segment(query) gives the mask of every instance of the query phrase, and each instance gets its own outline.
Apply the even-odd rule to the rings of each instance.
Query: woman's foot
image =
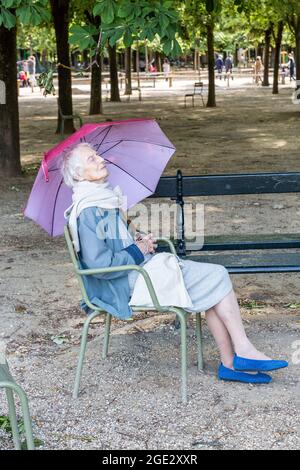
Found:
[[[265,361],[270,360],[272,359],[259,351],[251,344],[249,344],[249,345],[238,348],[236,348],[236,355],[240,357],[246,358],[254,360],[260,360]]]
[[[269,375],[260,373],[253,374],[249,373],[235,371],[231,369],[227,368],[222,364],[221,364],[218,371],[218,377],[220,380],[238,382],[246,383],[261,384],[266,384],[271,383],[272,379]]]
[[[255,360],[235,355],[233,363],[233,366],[236,371],[254,372],[265,371],[272,371],[282,369],[288,367],[288,362],[280,360],[270,360],[272,359],[264,360]]]

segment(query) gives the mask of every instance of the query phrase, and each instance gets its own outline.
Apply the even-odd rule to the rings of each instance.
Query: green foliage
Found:
[[[101,16],[101,26],[103,34],[102,42],[109,40],[109,45],[114,46],[122,37],[125,47],[129,47],[137,40],[143,41],[145,40],[152,41],[158,36],[165,52],[168,51],[177,54],[181,52],[180,46],[176,38],[176,34],[180,29],[179,17],[173,2],[166,0],[97,0],[93,9],[93,14]],[[81,43],[78,47],[82,48]]]
[[[12,430],[10,422],[9,416],[5,415],[0,415],[0,429],[2,430],[11,436],[12,436]],[[21,439],[24,438],[25,431],[25,427],[23,419],[19,420],[18,421],[18,430],[21,436]],[[39,447],[45,444],[44,443],[44,442],[38,438],[34,438],[34,443],[35,447]],[[25,439],[21,443],[21,449],[23,450],[27,450],[27,444]]]
[[[98,28],[93,25],[89,24],[90,25],[83,26],[77,25],[73,25],[70,30],[71,35],[70,40],[71,45],[76,43],[80,45],[80,49],[84,50],[85,49],[91,49],[95,48],[97,44],[94,38],[95,35],[99,34]]]
[[[53,75],[54,71],[55,70],[51,69],[46,72],[41,73],[38,78],[37,83],[41,90],[44,89],[43,94],[45,97],[49,94],[55,95],[55,88],[53,82]]]
[[[34,26],[46,21],[50,21],[50,12],[48,8],[47,0],[1,0],[0,7],[0,26],[4,26],[5,28],[9,29],[13,28],[16,24],[17,20],[24,25],[29,25]]]

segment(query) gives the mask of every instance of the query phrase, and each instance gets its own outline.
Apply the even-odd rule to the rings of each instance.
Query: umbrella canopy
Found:
[[[89,143],[108,164],[109,175],[108,180],[112,187],[119,185],[123,193],[127,198],[127,209],[131,208],[140,201],[154,193],[161,175],[169,160],[175,151],[175,147],[164,134],[155,120],[151,119],[131,119],[131,120],[84,125],[76,132],[45,154],[25,209],[24,215],[35,221],[52,236],[62,235],[65,223],[64,212],[72,203],[72,190],[64,184],[61,172],[62,156],[80,143]]]

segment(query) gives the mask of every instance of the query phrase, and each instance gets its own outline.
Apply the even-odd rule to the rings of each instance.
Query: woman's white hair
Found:
[[[65,184],[70,187],[73,187],[75,183],[82,175],[82,171],[84,166],[84,162],[82,158],[82,150],[94,150],[90,144],[86,143],[81,143],[64,155],[62,163],[61,171]]]

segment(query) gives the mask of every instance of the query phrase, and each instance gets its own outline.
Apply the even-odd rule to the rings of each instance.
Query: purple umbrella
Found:
[[[161,175],[169,160],[174,153],[175,148],[159,127],[155,120],[149,119],[131,119],[131,120],[93,124],[87,124],[45,154],[25,209],[24,215],[32,219],[42,227],[52,236],[62,235],[65,223],[64,212],[72,203],[72,190],[64,184],[60,169],[63,155],[80,143],[89,143],[105,160],[109,166],[109,182],[112,187],[119,185],[123,193],[127,198],[127,209],[154,193]]]

